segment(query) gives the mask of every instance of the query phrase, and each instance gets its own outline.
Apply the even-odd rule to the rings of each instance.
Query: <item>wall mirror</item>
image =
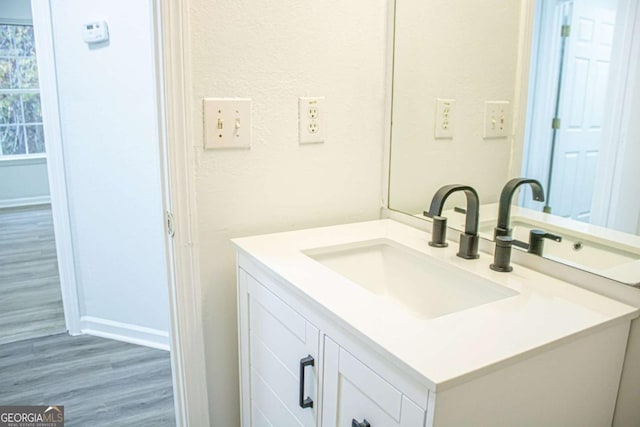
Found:
[[[525,176],[539,180],[546,192],[545,202],[535,202],[525,185],[514,198],[511,224],[515,238],[526,241],[531,227],[562,235],[563,242],[546,242],[543,256],[630,284],[640,284],[640,169],[635,165],[640,159],[640,55],[640,6],[636,0],[538,0],[469,2],[462,0],[396,0],[388,208],[425,219],[432,196],[442,185],[456,183],[471,185],[480,193],[480,235],[491,240],[497,217],[497,202],[503,186],[512,177]],[[452,209],[465,206],[462,194],[450,198],[444,209],[451,228],[462,228],[464,216]]]

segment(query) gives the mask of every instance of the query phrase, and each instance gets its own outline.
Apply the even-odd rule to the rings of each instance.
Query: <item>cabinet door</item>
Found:
[[[241,324],[248,326],[247,342],[243,346],[241,334],[241,366],[243,406],[243,425],[256,427],[261,426],[316,426],[317,414],[317,384],[319,336],[318,329],[308,322],[293,309],[242,270],[240,270],[241,280],[245,285],[246,292],[239,295],[241,299],[241,312],[245,311]],[[302,386],[302,406],[300,399],[300,390]]]
[[[323,409],[322,426],[327,427],[346,427],[359,426],[382,427],[423,427],[425,420],[425,412],[389,383],[330,339],[325,336],[324,369]]]

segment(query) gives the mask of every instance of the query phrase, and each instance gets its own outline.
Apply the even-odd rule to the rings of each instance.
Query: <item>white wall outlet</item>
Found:
[[[438,98],[436,101],[436,112],[434,134],[435,139],[452,139],[454,136],[455,112],[455,99],[444,99]]]
[[[205,98],[203,103],[204,135],[204,149],[250,148],[251,140],[251,99],[243,98]]]
[[[510,103],[507,101],[485,101],[484,126],[484,131],[483,135],[485,139],[494,138],[506,138],[510,135],[511,129],[511,114]]]
[[[303,144],[308,143],[319,143],[324,142],[325,138],[326,118],[326,111],[324,105],[324,97],[299,97],[299,143]]]

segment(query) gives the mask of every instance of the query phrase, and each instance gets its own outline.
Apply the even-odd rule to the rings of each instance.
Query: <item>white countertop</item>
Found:
[[[433,248],[428,245],[430,234],[397,222],[387,219],[374,221],[234,239],[236,247],[274,272],[290,285],[327,310],[358,333],[375,343],[422,376],[430,389],[435,390],[455,385],[470,375],[475,375],[518,357],[528,357],[563,340],[637,317],[640,310],[517,265],[511,273],[498,273],[489,268],[492,257],[482,253],[478,260],[464,260],[456,256],[458,244],[452,241],[447,248]],[[421,319],[361,287],[304,254],[303,250],[371,240],[382,238],[390,239],[424,254],[454,265],[516,291],[517,295],[457,312],[430,319]]]

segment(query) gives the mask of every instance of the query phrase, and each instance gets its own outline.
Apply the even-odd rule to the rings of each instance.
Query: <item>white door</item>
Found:
[[[425,412],[407,398],[397,389],[329,338],[325,336],[324,370],[323,383],[323,407],[322,426],[327,427],[419,427],[425,424]]]
[[[601,134],[613,37],[615,16],[615,0],[575,0],[571,8],[570,33],[567,43],[559,106],[559,116],[562,122],[557,136],[549,203],[554,214],[582,221],[589,222],[591,214],[591,203],[601,140]]]

